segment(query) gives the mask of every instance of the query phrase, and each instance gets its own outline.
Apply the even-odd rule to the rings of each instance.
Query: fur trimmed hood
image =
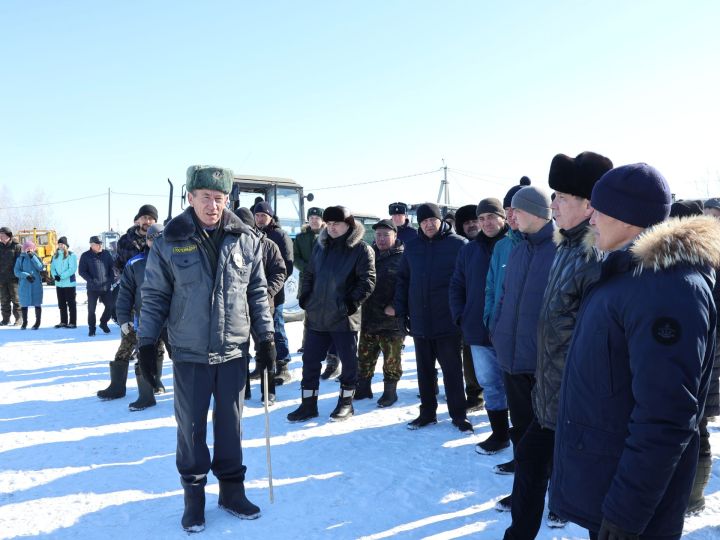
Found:
[[[364,226],[356,220],[354,220],[354,226],[351,228],[346,240],[346,246],[351,249],[360,243],[364,237],[365,231]],[[318,237],[318,243],[323,249],[327,247],[328,237],[327,227],[323,227]]]
[[[163,236],[167,241],[188,240],[195,232],[196,227],[192,216],[193,208],[189,207],[185,211],[174,218],[168,223],[163,232]],[[239,234],[244,233],[252,235],[252,230],[239,219],[232,211],[225,209],[222,214],[221,219],[221,225],[228,233]]]
[[[312,230],[309,223],[305,223],[301,228],[301,233],[312,231]],[[326,227],[325,223],[323,222],[320,229],[321,231],[325,229]]]
[[[720,268],[720,222],[715,218],[707,216],[696,216],[685,218],[673,218],[658,224],[646,230],[637,237],[630,249],[637,265],[635,273],[639,273],[646,269],[651,269],[655,271],[666,269],[679,264],[698,265],[715,269]]]
[[[595,247],[595,243],[596,237],[592,228],[589,224],[589,219],[579,225],[575,228],[568,231],[561,229],[555,229],[553,233],[553,242],[558,248],[564,243],[571,242],[574,238],[580,238],[580,242],[582,246],[583,251],[588,259],[596,253],[601,253]]]

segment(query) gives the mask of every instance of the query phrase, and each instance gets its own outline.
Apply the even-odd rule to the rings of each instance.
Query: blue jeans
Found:
[[[283,313],[283,308],[284,304],[280,304],[275,306],[273,317],[274,329],[274,338],[278,360],[284,360],[290,357],[287,336],[285,330],[285,323]]]
[[[470,345],[477,379],[484,392],[485,402],[485,409],[495,411],[508,409],[506,393],[501,370],[499,366],[494,348],[486,346],[474,345]]]

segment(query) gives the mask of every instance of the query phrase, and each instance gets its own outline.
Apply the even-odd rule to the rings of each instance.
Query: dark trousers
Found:
[[[104,309],[100,319],[100,324],[106,324],[110,319],[111,314],[113,310],[113,297],[111,291],[87,291],[88,303],[88,328],[95,328],[96,324],[96,315],[95,313],[98,300],[99,300],[103,303]]]
[[[462,356],[463,371],[465,383],[465,391],[467,398],[468,404],[475,404],[481,401],[483,390],[478,381],[476,376],[471,349],[469,345],[463,343]]]
[[[534,375],[528,374],[517,374],[513,375],[503,372],[503,377],[506,393],[511,423],[510,436],[514,450],[530,424],[534,419],[534,413],[532,405],[531,391],[535,383],[535,379]]]
[[[285,360],[289,358],[289,354],[288,340],[285,329],[285,324],[283,310],[284,304],[276,305],[273,313],[274,337],[277,355],[277,359],[281,360]]]
[[[358,332],[319,332],[306,327],[304,351],[302,358],[303,364],[301,385],[303,389],[317,390],[319,387],[321,364],[333,344],[342,365],[342,370],[339,379],[342,386],[346,388],[355,388],[357,382],[358,364]]]
[[[202,364],[190,362],[174,362],[174,406],[177,425],[177,440],[176,463],[183,485],[205,485],[208,471],[212,470],[217,479],[225,481],[244,481],[246,468],[243,464],[241,442],[242,437],[241,422],[245,381],[245,358],[240,357],[220,364]],[[214,448],[212,462],[206,440],[207,430],[207,417],[211,396],[214,400],[213,420]]]
[[[531,540],[535,538],[541,525],[546,493],[552,469],[555,434],[553,430],[542,428],[534,418],[515,448],[515,469],[512,493],[512,523],[505,533],[504,540]]]
[[[0,308],[3,321],[9,321],[10,314],[12,313],[16,321],[20,319],[21,315],[18,292],[18,280],[9,280],[11,281],[0,282]]]
[[[56,287],[56,291],[60,313],[60,320],[62,324],[67,324],[76,325],[76,287]]]
[[[436,360],[441,365],[449,413],[453,420],[458,420],[466,418],[466,402],[463,384],[461,349],[461,335],[456,335],[430,339],[413,337],[415,347],[419,389],[421,402],[420,409],[421,416],[435,418],[438,405],[435,390],[437,374],[435,367]]]
[[[640,535],[640,540],[679,540],[681,537],[681,535],[667,536],[658,537],[656,536],[652,536]],[[598,532],[588,531],[590,540],[598,540]]]

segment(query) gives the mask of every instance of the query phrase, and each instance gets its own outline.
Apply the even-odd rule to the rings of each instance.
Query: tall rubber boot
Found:
[[[97,394],[98,398],[105,400],[111,400],[125,397],[126,393],[126,386],[128,370],[128,362],[112,361],[109,363],[111,380],[110,384],[106,389],[98,391]]]
[[[181,522],[183,528],[186,532],[191,533],[202,532],[205,528],[205,517],[204,513],[205,501],[205,496],[204,485],[184,485],[184,511]]]
[[[24,331],[27,327],[28,313],[28,308],[26,307],[22,307],[21,310],[21,324],[20,329]]]
[[[353,400],[353,396],[356,389],[343,386],[341,386],[338,402],[330,417],[331,421],[343,421],[348,419],[354,415]]]
[[[396,391],[397,381],[384,381],[384,391],[382,395],[377,402],[377,406],[381,408],[388,407],[394,404],[398,399]]]
[[[300,405],[296,410],[291,412],[287,416],[288,421],[293,422],[300,422],[315,418],[319,415],[317,407],[318,395],[318,390],[306,389],[302,389],[302,400]]]
[[[492,431],[491,435],[486,440],[476,444],[476,452],[487,455],[492,455],[510,446],[508,410],[504,409],[495,411],[491,410],[486,410]]]
[[[372,399],[373,395],[371,387],[371,377],[366,379],[359,379],[357,385],[353,399],[355,400],[368,399]]]
[[[698,461],[695,478],[689,500],[688,507],[686,511],[686,516],[696,515],[702,512],[705,508],[705,504],[704,491],[708,483],[712,468],[712,455],[701,455]]]
[[[129,404],[129,411],[139,411],[156,405],[156,401],[154,396],[152,383],[148,382],[142,374],[138,364],[136,362],[135,367],[135,374],[138,387],[138,399],[135,401]]]
[[[161,380],[163,367],[164,355],[159,355],[156,361],[156,366],[157,372],[155,384],[158,385],[153,388],[154,394],[161,394],[167,392]]]
[[[33,326],[32,327],[33,330],[37,330],[41,324],[41,320],[42,308],[36,305],[35,310],[35,322]]]

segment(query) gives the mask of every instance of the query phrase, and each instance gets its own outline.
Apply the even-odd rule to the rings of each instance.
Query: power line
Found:
[[[477,179],[482,181],[499,185],[506,186],[508,182],[500,182],[496,180],[491,180],[487,178],[483,178],[483,177],[465,173],[466,172],[461,172],[457,169],[448,168],[448,170],[456,174],[470,178]]]
[[[387,178],[377,180],[360,182],[342,185],[328,187],[312,188],[305,188],[309,191],[317,191],[330,189],[334,189],[364,185],[379,183],[410,178],[439,172],[442,169],[436,169],[434,170],[418,173],[402,176]]]
[[[154,197],[165,197],[169,194],[151,194],[129,193],[112,191],[111,189],[111,194],[116,195],[133,196]]]
[[[108,193],[103,193],[101,194],[93,195],[60,201],[53,202],[39,203],[28,205],[24,205],[0,208],[0,210],[4,210],[19,209],[37,207],[54,205],[61,204],[83,200],[102,197],[106,197]]]

